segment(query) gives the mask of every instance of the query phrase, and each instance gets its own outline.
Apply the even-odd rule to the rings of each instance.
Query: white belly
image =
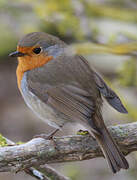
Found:
[[[59,118],[57,114],[50,106],[43,102],[35,95],[30,91],[29,91],[26,79],[26,73],[25,73],[22,80],[21,87],[21,92],[24,99],[26,103],[38,117],[44,121],[49,125],[55,128],[60,128],[60,126],[62,126],[65,122],[66,121],[61,118]]]

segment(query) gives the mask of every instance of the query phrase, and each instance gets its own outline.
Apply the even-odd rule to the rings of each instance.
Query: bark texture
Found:
[[[20,145],[14,145],[10,146],[0,147],[0,172],[17,172],[23,170],[27,168],[36,167],[40,167],[41,165],[53,163],[57,163],[73,161],[78,161],[90,159],[103,156],[103,155],[95,139],[94,139],[88,135],[75,135],[73,136],[55,137],[54,140],[47,140],[40,138],[36,138],[24,144]],[[137,151],[137,123],[132,123],[128,124],[120,125],[109,127],[109,130],[113,137],[116,141],[124,155],[126,155],[133,151]]]

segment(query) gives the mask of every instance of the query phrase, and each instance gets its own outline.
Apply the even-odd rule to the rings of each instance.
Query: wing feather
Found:
[[[116,93],[109,87],[107,85],[104,81],[100,76],[99,74],[95,72],[94,75],[95,75],[95,79],[97,87],[100,92],[110,105],[114,108],[119,112],[124,113],[128,113],[126,109],[122,103],[120,99]]]

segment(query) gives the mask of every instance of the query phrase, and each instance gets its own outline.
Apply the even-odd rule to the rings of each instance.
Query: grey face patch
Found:
[[[48,53],[49,57],[50,55],[53,56],[55,58],[63,54],[64,54],[64,48],[63,48],[58,45],[54,45],[47,48],[44,48],[43,50]]]

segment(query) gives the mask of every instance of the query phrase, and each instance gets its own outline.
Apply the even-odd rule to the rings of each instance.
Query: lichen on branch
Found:
[[[0,149],[0,172],[4,172],[13,171],[15,172],[20,171],[33,166],[36,167],[43,164],[58,163],[62,162],[77,161],[85,160],[103,156],[103,154],[95,139],[94,139],[89,135],[73,135],[75,136],[55,137],[54,139],[54,143],[53,140],[47,140],[40,138],[36,138],[24,144],[12,146],[2,147]],[[128,123],[130,124],[119,125],[110,127],[109,130],[113,137],[116,141],[124,155],[126,155],[133,151],[137,151],[137,123]]]

